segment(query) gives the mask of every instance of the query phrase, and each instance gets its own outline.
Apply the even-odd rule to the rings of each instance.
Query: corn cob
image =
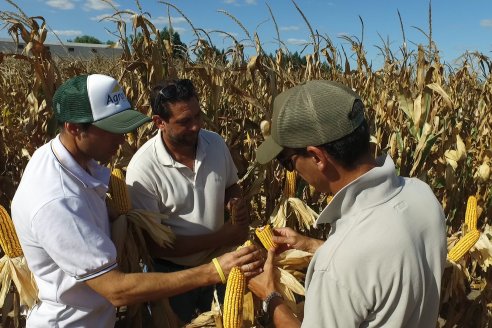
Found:
[[[123,171],[120,169],[116,168],[112,170],[109,187],[109,191],[111,195],[111,199],[108,199],[108,203],[113,209],[118,216],[123,214],[127,214],[131,209],[131,203],[127,188]]]
[[[23,255],[23,252],[18,239],[12,220],[7,212],[4,207],[0,206],[0,245],[5,254],[10,258],[14,258]]]
[[[285,176],[285,180],[283,192],[283,195],[288,198],[295,197],[296,187],[296,183],[297,173],[294,171],[288,171],[286,170]]]
[[[475,244],[478,240],[480,236],[480,231],[475,229],[475,230],[470,231],[461,238],[453,247],[450,251],[448,255],[448,259],[455,262],[461,259]]]
[[[465,222],[467,231],[472,231],[477,229],[477,200],[474,196],[470,196],[467,202],[467,206],[465,214]]]
[[[245,289],[245,278],[243,274],[238,267],[234,267],[229,274],[227,282],[224,302],[223,321],[223,328],[238,328],[242,326],[243,301]]]
[[[273,234],[272,230],[270,225],[264,225],[266,226],[256,228],[255,231],[256,234],[260,240],[262,244],[267,250],[271,248],[276,248],[277,244],[273,242],[272,238]]]

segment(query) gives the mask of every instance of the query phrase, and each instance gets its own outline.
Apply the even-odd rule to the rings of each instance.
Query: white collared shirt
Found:
[[[141,147],[132,158],[127,169],[126,181],[128,185],[133,207],[166,214],[170,217],[163,223],[170,226],[176,235],[199,235],[212,233],[220,228],[224,222],[224,208],[225,190],[238,181],[237,171],[227,146],[221,136],[216,133],[202,129],[199,133],[194,171],[181,163],[175,161],[165,148],[160,132]],[[188,256],[168,258],[172,262],[182,265],[191,266],[201,265],[213,250],[209,249]]]
[[[89,164],[90,174],[80,167],[63,145],[58,136],[49,143],[42,146],[34,153],[25,170],[18,188],[12,202],[12,217],[24,254],[38,286],[40,303],[33,308],[27,320],[27,327],[113,327],[116,319],[115,310],[110,302],[90,288],[84,281],[96,277],[117,267],[116,258],[116,250],[110,238],[110,228],[105,201],[109,181],[110,171],[93,161]]]

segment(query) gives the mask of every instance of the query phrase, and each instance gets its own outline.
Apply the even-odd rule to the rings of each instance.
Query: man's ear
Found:
[[[66,122],[64,124],[64,130],[68,132],[70,134],[74,136],[78,136],[81,132],[82,131],[80,126],[78,123]]]
[[[331,159],[324,149],[320,147],[312,146],[308,146],[306,149],[310,155],[316,165],[321,172],[325,171],[331,163]]]
[[[152,120],[155,126],[160,129],[161,128],[162,128],[164,124],[164,120],[158,115],[152,115]]]

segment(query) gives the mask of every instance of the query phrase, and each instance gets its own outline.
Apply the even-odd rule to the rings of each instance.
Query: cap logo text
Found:
[[[107,105],[111,103],[115,105],[117,105],[121,102],[119,101],[126,101],[126,97],[123,91],[120,88],[120,91],[115,93],[108,94],[107,99]]]

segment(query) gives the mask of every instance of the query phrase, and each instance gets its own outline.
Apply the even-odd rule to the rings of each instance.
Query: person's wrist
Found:
[[[262,308],[265,314],[268,314],[273,313],[273,309],[280,303],[283,301],[283,295],[278,292],[274,290],[275,291],[270,292],[265,298],[262,303]],[[274,305],[276,306],[271,306]]]

